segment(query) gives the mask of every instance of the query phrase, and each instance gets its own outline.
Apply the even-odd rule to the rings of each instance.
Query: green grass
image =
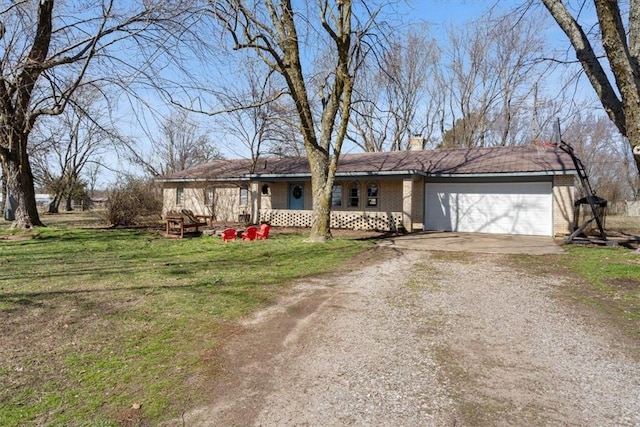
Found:
[[[640,322],[640,257],[637,252],[618,247],[610,247],[590,248],[573,246],[567,248],[570,259],[569,267],[588,282],[591,286],[591,292],[585,292],[577,297],[587,303],[609,314],[635,322]],[[636,326],[635,334],[640,333]]]
[[[29,238],[0,240],[0,419],[1,426],[48,425],[82,426],[89,425],[113,426],[130,414],[133,403],[143,405],[136,415],[153,425],[164,419],[176,417],[184,410],[206,401],[208,385],[218,373],[216,351],[225,338],[237,330],[233,320],[274,300],[292,280],[338,269],[354,256],[372,246],[371,242],[337,239],[321,244],[303,243],[304,235],[281,234],[268,241],[224,243],[218,238],[206,236],[184,239],[167,239],[153,232],[70,228],[55,226],[31,231]]]
[[[618,279],[627,279],[640,281],[640,257],[638,253],[625,248],[617,247],[592,247],[566,246],[565,249],[569,252],[571,259],[570,265],[573,270],[579,273],[591,283],[600,289],[606,291],[612,291],[615,289],[607,284]]]

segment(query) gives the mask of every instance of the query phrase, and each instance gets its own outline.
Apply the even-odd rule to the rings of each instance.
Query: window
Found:
[[[179,206],[183,206],[184,204],[184,189],[182,186],[178,186],[176,189],[176,205]]]
[[[205,206],[211,206],[213,205],[214,197],[214,191],[213,187],[208,187],[206,188],[205,189],[204,202]]]
[[[240,206],[244,206],[248,205],[249,199],[249,189],[247,185],[244,185],[240,187]]]
[[[348,192],[348,206],[351,207],[359,207],[360,195],[360,191],[359,186],[357,183],[353,183],[349,185]]]
[[[378,205],[378,184],[376,183],[369,183],[367,186],[367,206],[370,207],[377,207]]]
[[[334,207],[338,207],[342,206],[342,185],[338,184],[339,185],[334,185],[332,191],[332,206]]]

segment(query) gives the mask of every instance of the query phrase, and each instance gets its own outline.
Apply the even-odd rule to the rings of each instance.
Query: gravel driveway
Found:
[[[223,371],[213,391],[213,405],[193,410],[168,425],[209,426],[249,425],[264,426],[400,426],[521,425],[640,426],[640,362],[630,356],[633,352],[595,320],[552,298],[554,291],[566,279],[548,274],[542,277],[508,266],[503,255],[458,254],[451,256],[407,249],[377,248],[379,256],[387,260],[375,265],[363,265],[346,274],[301,282],[276,305],[247,320],[243,329],[224,350]]]

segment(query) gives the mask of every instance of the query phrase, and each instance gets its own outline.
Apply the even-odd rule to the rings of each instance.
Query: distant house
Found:
[[[51,202],[53,201],[52,197],[48,194],[42,193],[39,193],[35,194],[36,205],[40,207],[48,207]]]
[[[89,207],[95,209],[103,209],[107,207],[109,201],[108,197],[91,197],[89,200]]]
[[[400,221],[408,231],[431,230],[534,235],[564,235],[572,231],[575,168],[569,155],[554,147],[512,146],[486,148],[382,152],[341,155],[332,197],[331,228],[378,230],[392,230]],[[163,213],[187,208],[198,214],[212,215],[218,221],[247,220],[254,223],[264,219],[276,226],[311,227],[312,199],[309,167],[306,158],[261,158],[252,174],[250,159],[217,160],[160,178],[163,188]]]

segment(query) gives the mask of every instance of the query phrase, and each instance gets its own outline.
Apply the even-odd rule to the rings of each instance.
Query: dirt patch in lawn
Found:
[[[628,278],[618,278],[605,281],[606,284],[615,288],[618,289],[631,291],[640,289],[640,280],[636,279]]]
[[[12,234],[11,234],[0,236],[0,240],[9,241],[21,241],[30,240],[36,238],[37,238],[38,234],[28,231],[27,232],[23,232]]]

